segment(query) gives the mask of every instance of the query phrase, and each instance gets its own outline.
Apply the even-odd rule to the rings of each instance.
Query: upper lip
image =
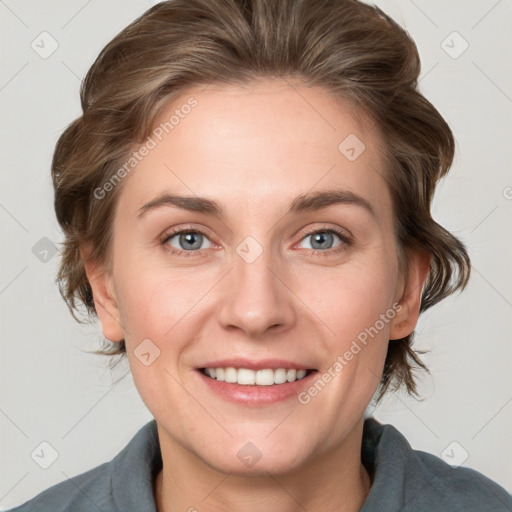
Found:
[[[253,370],[270,369],[276,370],[281,368],[286,369],[302,369],[306,370],[315,369],[311,366],[287,360],[271,359],[260,360],[258,361],[241,358],[235,358],[233,359],[227,359],[217,360],[205,363],[197,368],[226,368],[230,367],[239,368],[245,368]]]

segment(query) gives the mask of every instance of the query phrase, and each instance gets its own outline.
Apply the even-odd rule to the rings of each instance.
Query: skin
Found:
[[[139,393],[156,420],[164,465],[155,482],[155,501],[159,512],[195,509],[202,511],[318,510],[358,511],[372,484],[360,458],[364,411],[376,391],[383,368],[388,341],[409,335],[417,324],[422,287],[428,271],[429,256],[410,252],[408,276],[399,274],[393,230],[392,204],[382,165],[383,138],[367,117],[357,116],[348,103],[335,99],[322,89],[284,80],[268,79],[243,87],[212,86],[191,89],[167,105],[156,124],[166,119],[192,95],[199,103],[137,166],[123,182],[114,220],[110,266],[88,260],[86,247],[82,252],[104,336],[113,341],[125,339],[130,367]],[[195,368],[206,361],[237,356],[252,359],[274,358],[292,360],[326,372],[363,329],[370,327],[397,302],[402,308],[356,356],[305,406],[294,397],[262,408],[229,403],[206,388]],[[300,194],[337,187],[362,195],[376,211],[375,218],[358,205],[337,204],[318,211],[287,214],[289,203]],[[140,207],[165,191],[214,199],[222,203],[226,215],[222,219],[165,205],[137,218]],[[167,243],[161,240],[173,227],[206,232],[200,249],[188,250],[189,256],[171,254],[172,248],[187,251],[178,234]],[[354,236],[348,245],[335,235],[313,254],[314,237],[304,233],[312,228],[348,230]],[[355,161],[349,161],[337,148],[348,134],[356,134],[367,148]],[[250,264],[236,253],[237,246],[249,235],[261,246],[262,254]],[[145,338],[159,348],[161,354],[147,367],[133,353]],[[263,456],[252,468],[241,463],[236,453],[248,442],[252,442]]]

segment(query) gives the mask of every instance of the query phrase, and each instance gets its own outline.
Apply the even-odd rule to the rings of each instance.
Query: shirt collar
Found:
[[[386,496],[386,510],[400,510],[404,503],[404,496],[407,461],[412,449],[403,435],[391,425],[383,425],[371,416],[364,420],[361,459],[371,478],[371,488],[360,512],[380,510],[383,496]],[[130,510],[142,506],[146,512],[157,512],[154,500],[153,486],[157,473],[163,468],[156,421],[154,419],[142,427],[123,450],[109,464],[113,498],[119,511]],[[416,489],[407,489],[414,493]]]

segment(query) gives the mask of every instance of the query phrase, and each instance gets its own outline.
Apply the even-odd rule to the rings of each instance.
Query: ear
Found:
[[[94,303],[97,315],[101,324],[102,331],[105,338],[113,342],[121,342],[124,338],[124,334],[120,319],[120,314],[114,289],[112,276],[110,272],[106,271],[101,264],[93,260],[89,257],[90,251],[85,248],[81,248],[80,251],[86,274],[92,290],[93,294]]]
[[[390,322],[390,340],[400,339],[410,335],[416,326],[419,317],[422,291],[425,281],[430,269],[431,258],[431,254],[418,250],[407,252],[409,259],[409,268],[408,275],[402,278],[402,290],[399,294],[396,300],[401,308]]]

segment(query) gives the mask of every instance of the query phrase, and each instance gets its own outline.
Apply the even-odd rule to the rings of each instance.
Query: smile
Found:
[[[252,370],[247,368],[223,367],[215,368],[201,368],[200,371],[206,376],[217,381],[242,385],[251,386],[271,386],[294,382],[302,379],[315,370],[295,369],[284,369],[286,368]]]

